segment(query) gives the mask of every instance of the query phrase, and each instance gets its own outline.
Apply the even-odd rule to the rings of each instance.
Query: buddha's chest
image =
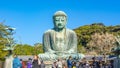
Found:
[[[62,51],[60,50],[65,50],[67,46],[66,45],[66,35],[63,33],[56,33],[54,37],[55,38],[54,42],[54,46],[56,49]]]
[[[55,39],[56,43],[64,43],[65,39],[65,38],[63,34],[56,34],[55,38],[56,40]]]

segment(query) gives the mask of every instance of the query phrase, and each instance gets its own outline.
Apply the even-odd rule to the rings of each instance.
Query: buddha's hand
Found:
[[[66,52],[70,54],[72,53],[75,53],[73,49],[71,49]]]
[[[68,51],[56,51],[55,54],[57,53],[58,55],[58,53],[61,54],[59,53],[64,54],[68,54]]]

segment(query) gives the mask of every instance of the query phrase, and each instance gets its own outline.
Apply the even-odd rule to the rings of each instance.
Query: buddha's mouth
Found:
[[[58,24],[58,26],[62,26],[62,24]]]

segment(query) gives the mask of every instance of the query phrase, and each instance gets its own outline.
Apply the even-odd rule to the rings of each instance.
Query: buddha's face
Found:
[[[59,29],[65,28],[66,24],[66,17],[64,16],[56,16],[54,19],[54,26]]]

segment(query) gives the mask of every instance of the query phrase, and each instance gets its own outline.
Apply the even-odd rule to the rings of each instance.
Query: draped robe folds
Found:
[[[81,55],[82,54],[78,54],[77,51],[77,37],[75,32],[69,29],[65,29],[64,33],[65,34],[61,36],[64,38],[60,39],[60,38],[57,39],[56,33],[57,32],[53,29],[46,31],[43,36],[43,49],[45,53],[43,54],[39,54],[39,57],[44,60],[54,60],[58,58],[68,58],[70,56],[75,57],[82,58],[80,57]],[[58,42],[57,44],[57,40],[60,40]]]

